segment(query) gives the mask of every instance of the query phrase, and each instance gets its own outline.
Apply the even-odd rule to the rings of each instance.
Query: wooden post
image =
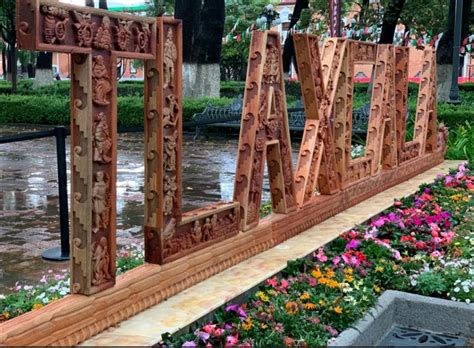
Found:
[[[155,55],[156,35],[155,19],[114,13],[102,10],[63,4],[56,1],[37,0],[25,1],[17,0],[17,15],[19,46],[24,49],[71,53],[71,179],[72,207],[71,224],[72,228],[71,243],[71,293],[91,294],[113,286],[115,282],[116,227],[116,139],[117,117],[117,78],[116,74],[117,58],[153,59]]]

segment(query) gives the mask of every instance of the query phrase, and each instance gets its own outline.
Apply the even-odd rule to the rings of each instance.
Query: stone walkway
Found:
[[[159,342],[163,333],[168,332],[173,333],[183,328],[229,301],[251,289],[285,268],[288,260],[300,258],[310,254],[316,249],[334,239],[340,234],[392,205],[394,199],[409,195],[416,191],[420,184],[432,181],[438,174],[447,172],[449,168],[456,167],[459,161],[447,161],[407,181],[366,200],[355,206],[331,218],[272,248],[218,274],[123,322],[118,326],[107,330],[86,341],[82,345],[130,346],[134,345],[149,346]]]

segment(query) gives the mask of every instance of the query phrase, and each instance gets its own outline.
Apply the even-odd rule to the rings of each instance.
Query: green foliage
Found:
[[[69,106],[69,98],[61,96],[11,95],[0,95],[0,123],[21,123],[40,124],[63,125],[69,125],[70,121]],[[125,96],[123,97],[118,97],[118,126],[127,127],[138,126],[143,125],[143,96]],[[185,99],[183,103],[183,120],[187,121],[191,119],[193,114],[203,111],[206,105],[210,104],[222,106],[230,103],[232,99],[222,98],[203,97],[198,99]]]
[[[448,159],[466,159],[474,162],[474,117],[470,122],[466,121],[464,125],[460,125],[450,130],[448,142],[448,149],[445,157]]]
[[[245,39],[239,42],[237,41],[231,41],[227,42],[222,45],[221,60],[221,78],[224,80],[245,80],[246,76],[249,45],[250,36],[248,39]]]
[[[432,295],[439,295],[445,293],[448,289],[448,285],[442,275],[443,274],[428,271],[419,275],[415,288],[420,294],[429,296]]]

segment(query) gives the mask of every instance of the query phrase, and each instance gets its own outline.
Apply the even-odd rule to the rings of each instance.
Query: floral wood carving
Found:
[[[125,51],[128,47],[130,42],[130,38],[132,34],[131,29],[130,29],[133,22],[128,20],[123,20],[119,19],[117,22],[117,25],[113,27],[115,38],[116,47],[121,50]]]
[[[94,46],[99,49],[110,50],[112,49],[112,33],[110,21],[109,17],[105,16],[102,19],[102,23],[98,29],[96,34],[94,38]]]
[[[75,22],[74,26],[76,30],[76,40],[79,46],[90,47],[94,38],[93,34],[95,23],[91,23],[91,14],[84,14],[77,11],[72,11],[72,16]]]
[[[146,52],[148,49],[149,42],[151,31],[148,24],[144,23],[140,23],[140,27],[135,27],[133,28],[133,32],[135,36],[136,52]]]

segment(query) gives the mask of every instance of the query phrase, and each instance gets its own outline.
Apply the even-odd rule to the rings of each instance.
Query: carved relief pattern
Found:
[[[79,46],[90,47],[92,43],[93,37],[93,32],[95,23],[91,22],[91,14],[83,14],[76,11],[72,11],[72,16],[75,22],[74,26],[76,30],[76,40]]]
[[[287,121],[285,97],[282,76],[281,58],[279,40],[275,34],[264,32],[254,32],[251,41],[250,56],[239,144],[239,150],[235,183],[234,200],[240,202],[241,208],[241,229],[246,230],[258,224],[265,161],[267,161],[269,174],[272,205],[275,212],[286,213],[296,208],[296,198],[294,194],[294,183],[291,159],[291,147]]]
[[[112,45],[112,34],[111,25],[109,17],[105,16],[102,18],[102,22],[95,35],[94,40],[94,45],[97,49],[112,50],[113,46]]]
[[[66,24],[69,20],[69,14],[63,9],[53,6],[43,5],[41,7],[41,11],[44,15],[44,26],[43,31],[44,41],[49,44],[61,44],[65,40],[67,32],[67,28]]]
[[[330,124],[330,119],[333,109],[337,85],[344,57],[340,54],[345,50],[346,41],[327,40],[323,47],[322,60],[319,59],[317,38],[311,35],[307,36],[297,34],[295,38],[298,65],[300,73],[306,112],[308,116],[296,168],[296,184],[297,201],[300,206],[314,195],[316,191],[316,182],[320,192],[324,194],[332,194],[338,191],[338,179],[336,171],[336,162],[332,128]],[[321,97],[317,96],[321,92]],[[315,122],[309,118],[314,118]]]
[[[112,84],[110,80],[110,74],[106,65],[105,59],[103,55],[98,55],[93,58],[92,74],[93,76],[92,90],[93,88],[93,96],[92,96],[94,103],[104,106],[110,104],[110,94],[112,91]]]

